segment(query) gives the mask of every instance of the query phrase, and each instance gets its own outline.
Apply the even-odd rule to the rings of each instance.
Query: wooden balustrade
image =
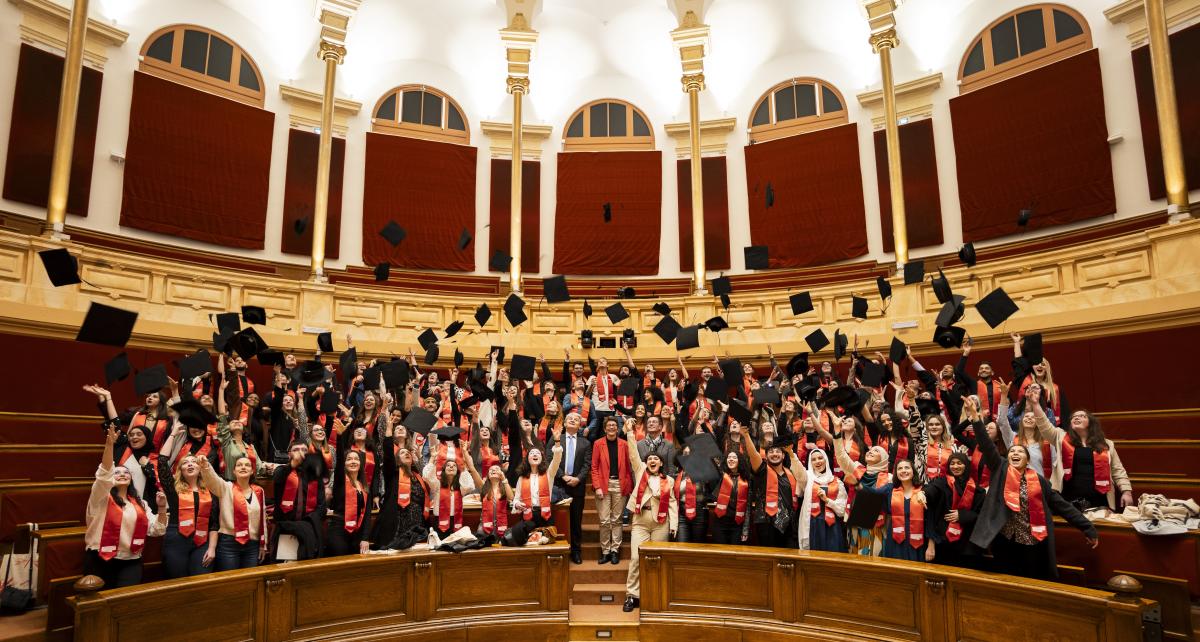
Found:
[[[640,640],[650,642],[686,639],[692,642],[754,640],[989,640],[1004,641],[1035,639],[1124,642],[1142,639],[1142,611],[1154,602],[1061,584],[911,562],[797,550],[650,542],[641,547],[641,593]]]
[[[568,545],[555,545],[515,548],[493,548],[456,554],[424,551],[382,555],[347,556],[240,570],[79,595],[75,596],[75,639],[93,642],[178,638],[280,640],[355,638],[440,641],[566,639],[568,630]]]

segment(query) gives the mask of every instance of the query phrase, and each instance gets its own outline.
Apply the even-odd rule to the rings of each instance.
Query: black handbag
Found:
[[[10,585],[5,586],[0,593],[0,614],[13,615],[25,613],[31,608],[33,600],[33,587],[32,583],[35,547],[32,536],[29,553],[30,561],[29,568],[28,589],[20,589]],[[13,554],[9,554],[5,577],[8,578],[11,571],[11,565]],[[31,533],[37,530],[37,524],[31,524]]]

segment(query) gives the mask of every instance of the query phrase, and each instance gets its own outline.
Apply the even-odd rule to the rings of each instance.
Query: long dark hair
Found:
[[[344,475],[347,471],[345,466],[346,458],[353,454],[359,459],[359,469],[356,477],[358,482],[362,485],[364,492],[370,492],[366,480],[366,460],[365,453],[347,448],[340,453],[342,460],[342,470]]]
[[[130,484],[126,487],[126,496],[136,502],[140,502],[140,498],[131,480]],[[120,496],[116,487],[110,488],[110,495],[116,504],[123,509],[125,505],[125,501]]]
[[[727,449],[718,465],[719,470],[723,474],[728,474],[732,471],[728,468],[727,459],[728,455],[732,453],[738,456],[738,465],[734,472],[738,478],[744,481],[751,479],[752,473],[747,457],[745,457],[735,449]]]
[[[1088,410],[1077,410],[1074,412],[1082,412],[1086,416],[1088,423],[1086,441],[1086,445],[1094,451],[1102,451],[1107,449],[1106,438],[1100,423],[1099,419]],[[1068,426],[1067,434],[1073,446],[1078,447],[1082,445],[1079,437],[1075,431]]]
[[[529,463],[529,451],[526,451],[524,456],[517,469],[517,478],[531,475],[533,471]],[[548,464],[547,449],[540,447],[536,447],[542,455],[542,460],[538,467],[537,472],[539,475],[548,472]]]

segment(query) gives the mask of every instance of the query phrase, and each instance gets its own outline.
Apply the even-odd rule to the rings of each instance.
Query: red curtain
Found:
[[[1178,114],[1181,132],[1187,185],[1193,190],[1200,186],[1200,88],[1194,79],[1200,77],[1200,24],[1172,33],[1169,37]],[[1132,50],[1136,94],[1139,112],[1150,197],[1155,200],[1165,198],[1166,194],[1150,57],[1148,45]]]
[[[394,135],[367,133],[363,219],[363,260],[368,266],[388,261],[396,267],[469,271],[474,270],[474,246],[459,251],[459,237],[464,228],[474,233],[475,209],[476,147],[429,141]],[[378,233],[392,220],[407,230],[407,238],[394,248]]]
[[[274,113],[140,72],[135,71],[124,177],[120,225],[230,247],[262,250],[264,240]]]
[[[62,57],[22,43],[20,50],[14,94],[3,190],[3,198],[42,207],[47,206],[51,168],[64,61]],[[67,210],[71,215],[87,216],[102,79],[102,72],[84,66],[81,80],[68,195]]]
[[[290,128],[289,133],[281,243],[282,253],[306,256],[311,255],[313,232],[313,217],[320,135],[315,133]],[[326,259],[337,259],[339,254],[343,178],[344,174],[345,139],[333,137],[332,146],[326,232]],[[298,219],[305,219],[306,223],[302,234],[295,234],[295,224]]]
[[[977,241],[1016,233],[1019,209],[1032,207],[1034,214],[1027,227],[1032,230],[1115,213],[1116,208],[1098,51],[1094,49],[951,99],[950,104],[953,126],[964,241]]]
[[[534,273],[539,271],[540,197],[540,161],[522,161],[522,209],[521,232],[522,255],[521,266],[523,272]],[[491,170],[489,247],[488,258],[497,250],[509,251],[511,226],[511,159],[491,159]]]
[[[658,271],[662,188],[661,151],[627,151],[623,152],[567,152],[558,154],[555,238],[553,272],[560,274],[599,275],[655,275]],[[611,205],[612,221],[604,223],[603,210],[605,202]]]
[[[943,239],[939,189],[932,119],[924,119],[899,126],[899,137],[908,247],[914,248],[942,245]],[[889,170],[885,129],[874,133],[875,161],[880,201],[880,217],[884,252],[894,252],[894,245]]]
[[[726,270],[730,268],[727,180],[726,161],[725,156],[702,158],[702,167],[706,270]],[[691,159],[677,160],[677,186],[678,200],[680,271],[686,273],[694,270],[691,185]]]
[[[747,183],[752,244],[768,246],[771,269],[821,265],[865,255],[868,250],[856,123],[750,145],[745,148]],[[775,203],[768,208],[766,195],[768,184],[772,189]]]

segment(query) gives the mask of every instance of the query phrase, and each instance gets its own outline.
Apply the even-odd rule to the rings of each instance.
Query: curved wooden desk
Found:
[[[79,595],[75,599],[75,639],[93,642],[176,639],[233,640],[387,639],[392,640],[501,640],[566,639],[568,631],[568,545],[558,544],[520,548],[496,548],[462,553],[424,552],[339,557],[233,571]]]
[[[1141,611],[1152,602],[1119,598],[1115,594],[1059,584],[912,562],[796,550],[669,543],[645,543],[641,548],[641,593],[640,638],[643,642],[686,640],[692,642],[754,640],[1003,640],[1042,639],[1117,642],[1141,641]]]

